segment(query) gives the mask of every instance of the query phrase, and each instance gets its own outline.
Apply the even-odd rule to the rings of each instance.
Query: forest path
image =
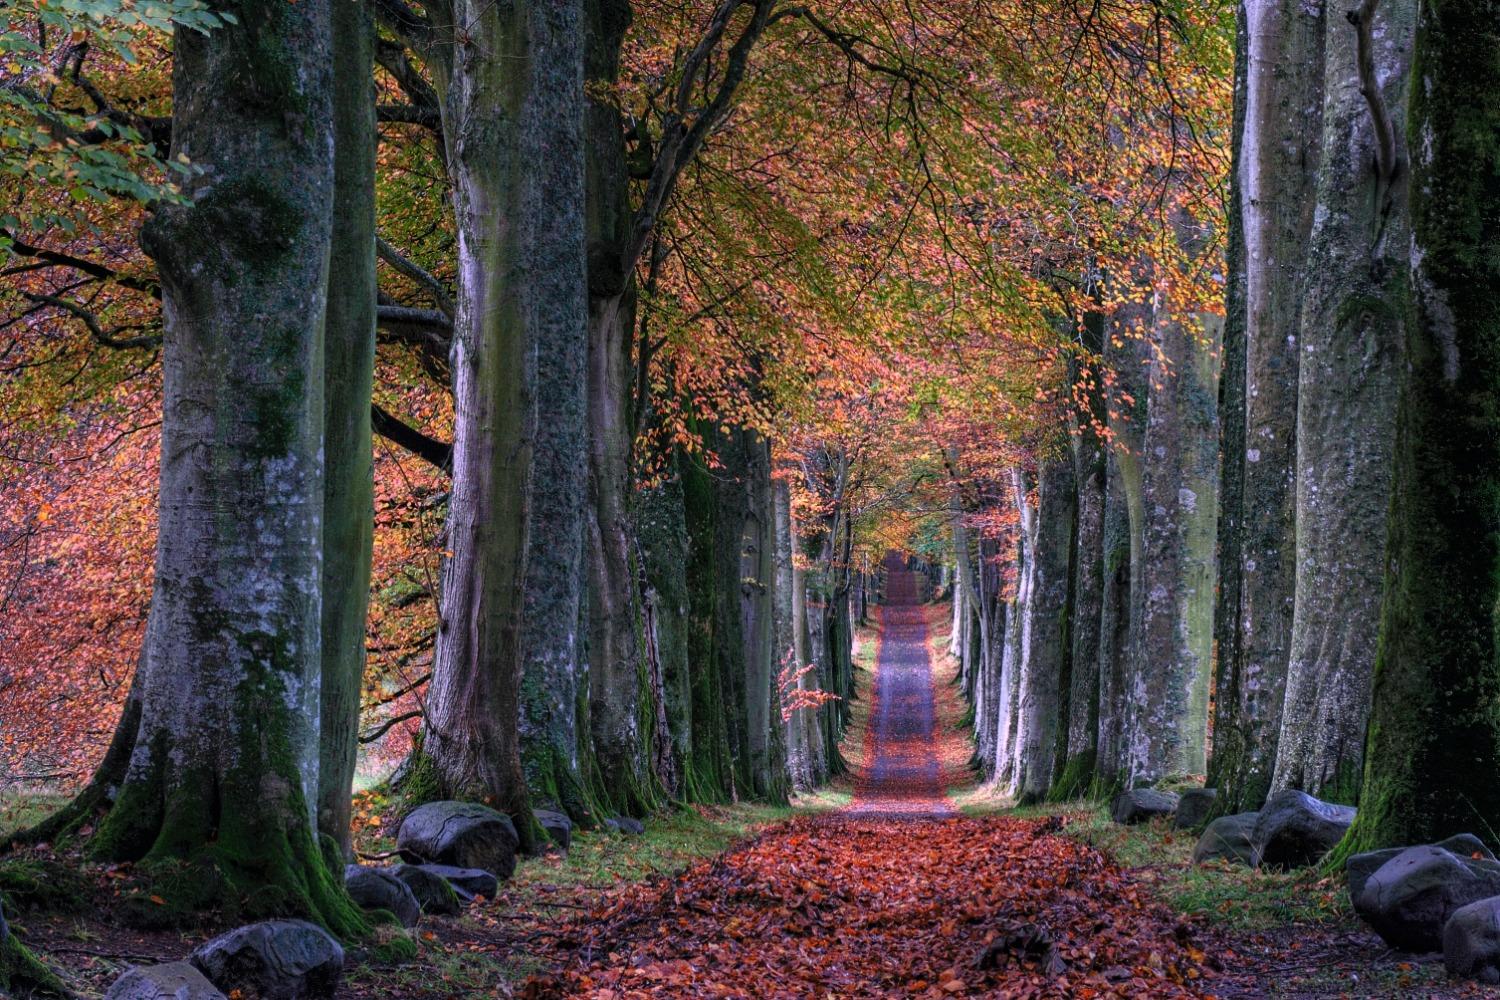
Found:
[[[946,796],[945,786],[962,778],[967,742],[957,723],[961,710],[935,675],[929,646],[931,606],[921,605],[921,576],[888,560],[885,602],[880,610],[869,720],[855,766],[855,798],[839,812],[795,818],[671,879],[619,889],[586,916],[571,922],[554,943],[554,973],[534,977],[517,994],[530,1000],[658,998],[1135,997],[1199,997],[1203,955],[1172,912],[1152,901],[1131,877],[1090,847],[1060,834],[1060,823],[1009,817],[961,817]]]
[[[915,817],[950,816],[953,811],[944,791],[938,748],[938,723],[926,611],[921,602],[921,574],[906,569],[899,557],[889,556],[886,561],[885,602],[880,606],[870,724],[866,735],[867,763],[855,777],[855,799],[848,811],[852,814],[880,814]]]

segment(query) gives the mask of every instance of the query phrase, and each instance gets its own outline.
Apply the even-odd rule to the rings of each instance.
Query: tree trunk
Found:
[[[784,800],[783,762],[774,758],[772,699],[776,672],[774,596],[777,583],[769,441],[749,430],[739,432],[748,456],[745,489],[748,505],[742,549],[743,572],[741,580],[745,658],[746,719],[748,730],[748,766],[752,792],[757,798]]]
[[[1123,780],[1125,765],[1123,746],[1124,722],[1127,707],[1124,694],[1131,604],[1132,544],[1133,536],[1120,463],[1111,448],[1107,454],[1103,522],[1104,588],[1101,601],[1098,662],[1098,711],[1095,791],[1105,794],[1113,792]]]
[[[236,20],[207,34],[182,30],[175,37],[173,155],[187,157],[202,171],[183,182],[189,205],[159,207],[142,232],[142,246],[156,259],[162,280],[165,323],[161,480],[155,582],[139,691],[140,711],[130,766],[90,846],[109,860],[183,860],[217,868],[218,876],[173,880],[173,903],[196,906],[235,901],[242,912],[303,914],[344,935],[365,925],[316,845],[323,515],[323,338],[334,182],[330,8],[326,0],[298,4],[243,2],[232,8]]]
[[[641,546],[645,584],[643,607],[651,612],[643,630],[652,662],[661,676],[662,710],[658,736],[664,739],[653,766],[668,793],[680,797],[684,794],[682,775],[692,751],[692,661],[689,651],[690,593],[688,575],[689,544],[682,476],[672,474],[665,481],[639,493],[634,527]],[[662,760],[663,751],[670,759]]]
[[[1237,329],[1230,345],[1244,350],[1244,388],[1225,389],[1229,398],[1243,398],[1243,432],[1233,430],[1226,442],[1243,440],[1243,452],[1224,459],[1243,463],[1238,475],[1240,497],[1230,500],[1238,514],[1239,565],[1224,570],[1237,575],[1238,605],[1221,609],[1235,621],[1234,641],[1221,657],[1213,780],[1220,786],[1220,804],[1229,811],[1258,808],[1270,787],[1280,726],[1294,603],[1295,449],[1299,316],[1319,150],[1324,4],[1290,0],[1245,0],[1245,99],[1237,155],[1238,225],[1243,247],[1245,322],[1243,342]]]
[[[1035,538],[1032,554],[1029,642],[1020,677],[1018,734],[1015,786],[1020,803],[1036,802],[1049,792],[1055,772],[1062,685],[1067,679],[1070,653],[1068,607],[1075,514],[1075,480],[1071,457],[1060,452],[1044,459],[1039,470]]]
[[[1204,321],[1201,332],[1189,320],[1173,315],[1166,292],[1157,293],[1162,305],[1152,329],[1152,359],[1143,455],[1142,494],[1145,516],[1141,566],[1132,594],[1138,613],[1129,657],[1127,735],[1128,779],[1132,785],[1153,783],[1167,776],[1204,774],[1206,759],[1214,600],[1218,426],[1215,360],[1218,325]],[[1178,220],[1179,235],[1185,245],[1191,222]]]
[[[1380,617],[1397,380],[1402,358],[1401,313],[1408,298],[1405,270],[1394,257],[1407,254],[1409,239],[1404,173],[1392,181],[1380,171],[1376,129],[1360,84],[1358,29],[1343,17],[1329,17],[1326,25],[1323,142],[1302,312],[1297,431],[1296,597],[1288,675],[1273,789],[1297,788],[1326,799],[1352,803],[1358,791],[1377,635],[1368,625]],[[1394,121],[1404,121],[1406,81],[1417,7],[1415,0],[1388,0],[1377,8],[1369,36],[1384,103]]]
[[[1453,833],[1500,828],[1500,786],[1490,779],[1500,767],[1500,650],[1497,646],[1496,611],[1500,593],[1500,346],[1500,181],[1500,106],[1493,98],[1500,89],[1500,5],[1492,0],[1430,0],[1421,6],[1414,51],[1408,140],[1412,158],[1410,272],[1412,304],[1407,331],[1407,368],[1398,414],[1387,579],[1359,815],[1340,849],[1347,851],[1434,841]]]
[[[778,681],[782,671],[790,667],[795,675],[804,665],[798,658],[797,615],[799,602],[795,598],[794,540],[789,485],[784,477],[776,476],[771,483],[774,520],[775,560],[774,608],[776,625],[774,643],[773,682]],[[777,684],[771,706],[772,724],[782,726],[787,777],[793,789],[801,791],[811,787],[811,776],[803,727],[799,716],[805,711],[798,709],[790,719],[782,719],[781,687]]]
[[[357,756],[373,537],[373,457],[370,420],[375,350],[375,100],[372,76],[374,28],[367,3],[359,0],[332,5],[333,110],[335,179],[325,343],[322,654],[318,827],[321,833],[332,837],[346,858],[352,858],[350,797]]]
[[[1020,683],[1028,668],[1028,660],[1031,652],[1032,598],[1034,591],[1037,530],[1035,509],[1031,503],[1025,475],[1019,468],[1012,468],[1009,473],[1011,498],[1018,514],[1014,562],[1017,579],[1016,591],[1007,614],[1007,626],[1002,662],[997,720],[996,763],[993,780],[997,786],[1013,792],[1021,777],[1017,765],[1019,758]]]
[[[454,21],[467,27],[457,43],[443,110],[458,240],[459,274],[453,349],[455,436],[440,625],[422,747],[441,795],[487,802],[514,817],[525,850],[536,844],[518,738],[519,696],[527,647],[522,630],[533,508],[534,457],[537,441],[538,352],[550,341],[576,339],[587,320],[584,272],[584,199],[581,102],[583,59],[581,1],[530,8],[461,0],[454,5]]]

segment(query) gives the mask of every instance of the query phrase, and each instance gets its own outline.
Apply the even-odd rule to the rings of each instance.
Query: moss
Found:
[[[1047,797],[1050,802],[1063,802],[1087,796],[1095,781],[1096,752],[1091,749],[1068,758],[1063,768]]]
[[[49,859],[17,859],[0,862],[0,898],[8,910],[22,909],[69,913],[77,912],[87,907],[90,893],[90,885],[73,866]]]
[[[57,975],[37,959],[11,934],[0,940],[0,996],[32,997],[71,997],[71,993]]]

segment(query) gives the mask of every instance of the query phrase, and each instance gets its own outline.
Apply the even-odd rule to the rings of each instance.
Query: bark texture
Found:
[[[370,407],[374,373],[376,281],[375,246],[375,95],[372,81],[374,26],[365,0],[332,4],[333,112],[335,181],[325,340],[322,656],[318,831],[332,838],[346,857],[351,858],[351,792],[358,750],[358,729],[366,654],[366,626],[373,541],[373,460]]]
[[[527,559],[532,527],[538,349],[556,339],[576,338],[586,322],[582,118],[582,1],[532,6],[461,0],[453,6],[453,22],[467,27],[455,46],[442,114],[458,239],[459,275],[453,350],[455,442],[439,633],[422,746],[442,795],[484,801],[516,817],[524,848],[533,846],[535,832],[521,760],[517,726],[525,649],[522,628]]]
[[[1500,336],[1500,304],[1493,292],[1500,279],[1500,109],[1493,97],[1500,89],[1500,5],[1490,0],[1430,0],[1422,5],[1416,32],[1408,142],[1412,161],[1409,272],[1413,301],[1406,327],[1408,365],[1399,406],[1386,586],[1359,813],[1341,848],[1346,851],[1437,840],[1453,833],[1500,828],[1500,785],[1488,779],[1500,766],[1500,650],[1497,646],[1496,609],[1500,594]]]
[[[1403,121],[1417,0],[1384,0],[1366,28],[1343,17],[1326,18],[1322,153],[1302,309],[1297,432],[1296,595],[1289,667],[1272,789],[1297,788],[1326,799],[1352,803],[1357,793],[1378,633],[1369,625],[1380,617],[1398,374],[1402,357],[1402,316],[1408,296],[1403,258],[1410,240],[1405,191],[1407,172],[1384,168],[1375,118],[1362,91],[1359,63],[1363,37],[1380,86],[1378,98],[1393,121]],[[1404,148],[1393,147],[1396,168],[1404,158]]]
[[[189,905],[234,905],[242,911],[298,913],[347,935],[365,926],[316,846],[323,519],[323,336],[334,180],[330,8],[325,0],[297,4],[243,2],[230,6],[236,21],[207,35],[182,30],[175,39],[173,155],[185,155],[202,170],[184,184],[189,205],[160,207],[142,232],[143,247],[156,259],[162,279],[165,322],[161,490],[155,583],[139,687],[140,711],[128,770],[91,843],[96,854],[115,860],[177,860],[208,865],[218,873],[193,879]]]
[[[1245,0],[1244,7],[1244,110],[1237,135],[1237,229],[1243,251],[1244,331],[1236,327],[1228,345],[1245,357],[1226,361],[1226,378],[1243,377],[1244,385],[1227,387],[1226,400],[1243,399],[1243,408],[1228,415],[1243,425],[1226,433],[1225,445],[1243,444],[1240,454],[1225,453],[1224,462],[1241,462],[1237,475],[1225,475],[1228,488],[1239,487],[1239,495],[1226,500],[1238,523],[1230,548],[1238,550],[1239,564],[1222,568],[1237,578],[1227,591],[1238,599],[1234,607],[1222,602],[1219,614],[1234,623],[1219,630],[1231,642],[1220,651],[1215,756],[1209,779],[1220,787],[1220,804],[1230,812],[1258,808],[1270,786],[1279,733],[1294,604],[1295,437],[1299,312],[1318,161],[1324,4],[1299,0]],[[1231,273],[1231,288],[1242,278]]]

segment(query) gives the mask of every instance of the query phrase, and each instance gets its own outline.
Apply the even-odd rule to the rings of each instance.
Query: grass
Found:
[[[28,829],[68,803],[71,795],[60,792],[27,790],[12,788],[0,792],[0,840],[15,832]]]

